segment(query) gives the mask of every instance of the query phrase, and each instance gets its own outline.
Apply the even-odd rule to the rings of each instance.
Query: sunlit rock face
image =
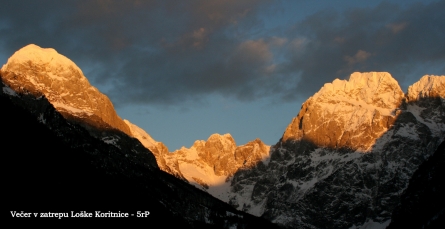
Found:
[[[387,72],[353,73],[348,80],[337,80],[324,86],[304,103],[300,112],[292,121],[279,142],[271,148],[269,161],[263,165],[248,169],[237,171],[231,180],[229,203],[241,210],[263,217],[286,228],[384,228],[390,223],[392,211],[400,203],[400,198],[414,172],[436,149],[445,137],[445,103],[443,83],[445,76],[425,76],[410,87],[405,96],[398,84]]]
[[[437,135],[445,135],[445,76],[435,76],[425,75],[417,82],[409,87],[406,97],[408,102],[407,105],[407,109],[411,111],[415,115],[418,120],[424,120],[424,123]]]
[[[445,98],[445,77],[441,76],[437,76],[425,75],[420,80],[409,87],[406,97],[409,102],[415,102],[421,100],[425,98]]]
[[[234,138],[229,134],[222,135],[214,134],[210,136],[202,147],[196,147],[198,150],[198,156],[206,163],[211,166],[213,166],[215,175],[219,176],[224,175],[226,176],[233,173],[232,169],[236,169],[236,165],[235,161],[234,154],[236,148],[236,144]]]
[[[128,120],[124,120],[125,124],[129,127],[131,134],[131,136],[139,140],[143,146],[151,151],[155,157],[159,168],[164,171],[176,176],[181,177],[179,174],[177,174],[168,167],[164,158],[168,153],[168,149],[162,142],[158,142],[153,139],[148,133],[141,128],[135,125],[129,121]]]
[[[90,85],[80,69],[70,60],[53,49],[49,48],[45,49],[35,45],[29,45],[14,53],[8,60],[1,70],[2,79],[7,84],[15,91],[20,92],[30,93],[36,96],[44,95],[64,117],[81,121],[101,129],[117,129],[129,135],[130,133],[129,127],[118,117],[110,100],[96,88]]]
[[[352,74],[348,80],[335,80],[331,83],[326,84],[313,96],[308,99],[302,106],[300,113],[293,120],[284,133],[282,141],[285,142],[291,140],[304,140],[309,141],[319,146],[323,146],[333,148],[340,148],[344,147],[364,151],[368,151],[378,137],[385,133],[393,123],[397,115],[396,111],[402,103],[404,94],[397,82],[389,73],[383,72],[379,72],[359,73],[357,72]]]
[[[160,169],[181,179],[185,180],[199,188],[207,191],[216,197],[224,201],[228,201],[228,196],[231,176],[240,169],[246,169],[254,167],[261,163],[268,160],[269,156],[270,146],[264,144],[260,139],[256,139],[244,145],[237,146],[235,141],[230,134],[212,134],[206,141],[202,140],[198,140],[189,148],[182,147],[182,148],[173,152],[169,152],[168,148],[161,142],[155,141],[150,135],[140,128],[125,119],[125,123],[130,127],[131,135],[136,138],[147,148],[153,153]]]
[[[229,134],[219,135],[221,134],[212,134],[206,141],[202,140],[198,140],[189,148],[184,147],[169,154],[164,154],[164,158],[171,172],[179,174],[190,182],[207,189],[212,189],[212,186],[220,186],[228,182],[232,175],[241,168],[249,168],[255,166],[263,160],[268,159],[270,147],[264,144],[261,140],[257,139],[241,146],[237,146],[233,137]],[[224,199],[224,197],[219,198]]]

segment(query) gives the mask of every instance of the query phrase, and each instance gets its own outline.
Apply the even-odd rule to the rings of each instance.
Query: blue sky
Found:
[[[426,74],[445,75],[445,1],[395,0],[382,1],[272,0],[192,0],[188,1],[130,0],[126,1],[96,0],[36,1],[32,0],[10,1],[0,0],[0,62],[4,63],[17,50],[31,43],[45,48],[50,47],[74,61],[93,85],[110,97],[119,115],[146,130],[155,140],[164,142],[172,152],[182,146],[190,147],[195,140],[204,140],[214,133],[231,133],[238,145],[259,138],[269,145],[277,143],[286,127],[298,113],[302,103],[324,84],[337,78],[346,79],[354,71],[388,71],[398,80],[403,90]]]

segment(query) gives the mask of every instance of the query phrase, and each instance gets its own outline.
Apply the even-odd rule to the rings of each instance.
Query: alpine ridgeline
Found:
[[[230,178],[240,169],[249,169],[253,168],[259,163],[263,161],[267,161],[269,157],[270,146],[265,145],[260,139],[253,140],[244,145],[237,146],[233,137],[229,134],[220,135],[218,134],[213,134],[206,141],[200,140],[196,141],[190,149],[184,147],[169,154],[165,157],[168,167],[177,172],[192,184],[205,190],[214,196],[228,203],[227,195],[230,191]]]
[[[91,85],[83,74],[80,68],[68,58],[60,54],[56,50],[49,48],[41,48],[33,43],[17,51],[9,58],[7,63],[1,69],[2,80],[14,91],[20,93],[30,93],[37,97],[44,95],[48,100],[65,118],[78,123],[88,129],[92,134],[102,138],[102,140],[110,144],[114,144],[119,141],[119,137],[110,133],[115,132],[122,132],[141,141],[145,147],[151,151],[157,160],[160,168],[169,171],[163,166],[161,154],[169,151],[163,143],[154,141],[147,133],[127,120],[123,120],[117,115],[111,102],[106,95],[102,94],[99,90]],[[104,135],[103,131],[110,132]]]
[[[214,134],[206,141],[196,141],[190,149],[183,148],[172,153],[168,149],[162,142],[158,142],[142,129],[127,120],[122,120],[116,113],[110,100],[96,88],[91,85],[78,67],[70,60],[53,49],[44,49],[32,44],[19,50],[11,56],[1,70],[3,81],[13,90],[20,93],[30,93],[37,97],[44,95],[49,101],[65,118],[78,123],[89,129],[90,133],[100,138],[108,144],[119,144],[120,137],[114,134],[117,130],[137,139],[148,149],[152,152],[160,169],[194,185],[199,188],[205,190],[211,187],[224,185],[226,179],[231,176],[240,168],[249,168],[253,166],[259,161],[268,157],[270,146],[266,146],[261,140],[257,139],[242,146],[236,146],[234,139],[228,134],[224,135]],[[223,190],[219,187],[217,190],[211,189],[206,191],[219,193]],[[228,188],[228,183],[223,186]]]
[[[261,162],[266,162],[269,158],[270,146],[266,145],[259,139],[251,141],[244,145],[237,146],[233,137],[229,134],[219,135],[221,134],[212,134],[206,141],[202,140],[198,140],[189,148],[184,147],[171,153],[169,153],[167,148],[163,144],[152,139],[145,131],[130,123],[130,129],[134,137],[140,140],[142,144],[153,152],[155,156],[160,169],[188,182],[222,200],[228,202],[227,198],[230,192],[230,179],[239,169],[250,169],[257,166]]]
[[[166,152],[166,147],[156,142],[140,128],[118,117],[109,99],[89,84],[79,68],[71,61],[58,53],[53,49],[43,49],[35,45],[28,45],[15,53],[1,69],[0,99],[2,106],[1,119],[9,123],[1,130],[7,133],[4,137],[4,149],[6,158],[4,182],[6,194],[11,200],[4,204],[10,219],[12,210],[50,212],[113,210],[121,211],[136,215],[136,210],[145,213],[150,211],[150,222],[170,227],[180,226],[186,228],[212,228],[255,227],[265,224],[269,227],[276,227],[267,221],[236,210],[229,205],[159,169],[156,158]],[[143,144],[136,139],[142,139]],[[31,189],[33,195],[28,194]]]
[[[303,104],[300,112],[292,121],[277,144],[271,147],[270,161],[251,169],[238,171],[231,180],[229,203],[240,209],[265,218],[284,227],[291,228],[345,228],[384,227],[389,224],[393,210],[399,204],[401,196],[414,172],[436,149],[445,136],[445,76],[425,76],[410,87],[405,95],[396,81],[389,73],[383,72],[356,73],[352,74],[348,80],[337,80],[326,84]]]

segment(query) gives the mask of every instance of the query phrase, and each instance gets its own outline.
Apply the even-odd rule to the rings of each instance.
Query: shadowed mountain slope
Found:
[[[229,203],[241,210],[263,217],[286,228],[383,228],[389,224],[392,212],[399,203],[401,194],[406,188],[413,173],[436,149],[445,136],[445,76],[424,76],[404,94],[397,83],[389,73],[369,72],[371,73],[353,73],[348,80],[337,80],[327,84],[303,104],[300,113],[292,121],[277,144],[271,147],[270,160],[267,164],[260,164],[251,170],[239,170],[231,180]]]
[[[393,211],[391,222],[387,229],[404,228],[422,228],[426,229],[439,228],[445,228],[445,201],[444,197],[445,189],[445,141],[442,142],[433,155],[419,167],[413,175],[406,190],[404,192],[401,197],[401,204]]]
[[[2,174],[4,192],[3,217],[12,220],[31,220],[12,217],[10,211],[42,212],[99,211],[127,212],[136,215],[137,211],[149,211],[150,215],[146,219],[148,224],[188,228],[254,228],[264,225],[272,228],[276,227],[267,221],[236,210],[227,204],[159,169],[153,154],[136,139],[118,130],[107,127],[103,128],[66,117],[58,112],[45,96],[37,96],[24,90],[17,92],[1,82],[0,103],[2,107],[0,119],[5,123],[2,128],[2,143],[4,156]]]

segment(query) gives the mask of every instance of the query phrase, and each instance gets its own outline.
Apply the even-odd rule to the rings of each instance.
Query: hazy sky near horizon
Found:
[[[445,75],[445,0],[351,0],[195,0],[183,1],[161,0],[66,0],[62,1],[46,0],[0,0],[0,63],[4,64],[15,51],[31,43],[44,48],[53,48],[75,62],[82,70],[90,83],[109,96],[119,115],[142,128],[156,140],[163,142],[173,151],[183,146],[190,147],[195,140],[205,140],[213,133],[231,133],[239,146],[258,137],[271,146],[279,140],[287,126],[298,113],[302,103],[327,83],[337,78],[346,80],[353,71],[389,71],[398,81],[403,90],[426,74]]]

